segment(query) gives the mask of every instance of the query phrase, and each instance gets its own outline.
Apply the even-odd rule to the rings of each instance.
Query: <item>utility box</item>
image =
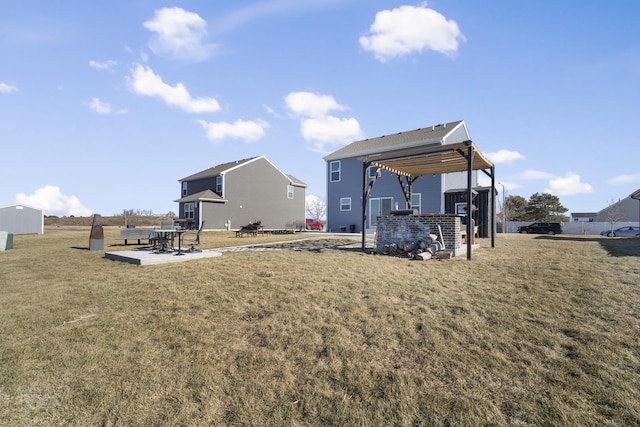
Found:
[[[5,231],[0,231],[0,251],[3,251],[8,250],[13,248],[13,234]]]

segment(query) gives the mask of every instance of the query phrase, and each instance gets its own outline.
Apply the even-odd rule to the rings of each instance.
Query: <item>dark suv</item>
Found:
[[[561,223],[557,222],[537,222],[524,226],[518,227],[518,232],[524,234],[531,233],[542,234],[546,234],[553,235],[562,233],[562,227]]]

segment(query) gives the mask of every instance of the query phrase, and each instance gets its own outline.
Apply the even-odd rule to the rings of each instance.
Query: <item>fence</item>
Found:
[[[611,223],[607,222],[584,222],[574,221],[572,222],[562,222],[563,234],[590,235],[598,235],[603,231],[610,231],[612,228]],[[516,222],[518,221],[507,221],[507,233],[517,233],[518,227],[530,224],[535,221]],[[617,222],[613,225],[613,229],[625,226],[639,226],[640,222]],[[501,230],[503,224],[498,224],[498,230]]]

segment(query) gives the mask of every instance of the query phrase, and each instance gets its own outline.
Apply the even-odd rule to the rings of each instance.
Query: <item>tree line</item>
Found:
[[[563,206],[557,196],[546,193],[535,193],[527,200],[520,195],[507,196],[504,200],[501,215],[509,221],[536,221],[559,222],[565,222],[569,219],[563,214],[569,210]]]

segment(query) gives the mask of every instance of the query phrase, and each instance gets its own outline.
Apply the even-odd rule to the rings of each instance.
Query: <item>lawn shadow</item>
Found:
[[[546,235],[537,237],[535,239],[558,240],[568,240],[580,242],[596,242],[607,251],[610,256],[619,257],[626,257],[631,256],[640,257],[640,238],[629,237],[617,238],[594,236],[551,236]]]

